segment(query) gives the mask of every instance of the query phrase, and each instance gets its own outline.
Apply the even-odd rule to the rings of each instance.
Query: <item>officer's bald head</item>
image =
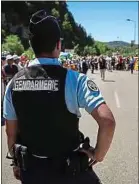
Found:
[[[30,35],[30,42],[33,49],[36,55],[39,55],[43,53],[51,53],[55,51],[56,49],[59,50],[61,49],[60,41],[61,37],[61,32],[60,27],[56,18],[47,14],[44,10],[41,10],[32,15],[30,22],[29,29],[31,34]]]

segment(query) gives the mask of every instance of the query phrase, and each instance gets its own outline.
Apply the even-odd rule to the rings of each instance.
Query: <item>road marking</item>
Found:
[[[117,108],[120,108],[120,103],[118,95],[116,91],[114,93],[116,102]]]

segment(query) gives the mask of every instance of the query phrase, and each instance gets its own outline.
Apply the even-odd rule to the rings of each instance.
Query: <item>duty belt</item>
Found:
[[[50,157],[37,155],[32,153],[32,157],[33,156],[37,158],[44,159],[48,158]],[[80,151],[78,150],[82,147],[80,146],[78,146],[77,148],[72,151],[73,152]]]
[[[89,169],[91,169],[93,168],[89,166],[89,159],[85,153],[80,152],[80,149],[89,149],[90,145],[89,142],[90,142],[89,138],[85,138],[87,139],[84,139],[84,143],[81,143],[80,146],[75,149],[67,156],[59,158],[60,157],[55,158],[51,158],[46,156],[42,156],[34,154],[30,154],[28,151],[27,147],[19,144],[15,144],[14,147],[13,152],[14,150],[14,155],[13,160],[14,160],[13,164],[19,167],[23,170],[25,170],[29,168],[30,167],[30,163],[32,163],[32,159],[38,166],[38,163],[41,167],[41,165],[45,165],[46,162],[46,167],[53,172],[53,170],[57,172],[65,172],[65,174],[68,174],[73,176],[78,174]],[[44,161],[42,160],[45,159]],[[50,169],[49,167],[50,165]],[[58,164],[60,165],[57,165]]]

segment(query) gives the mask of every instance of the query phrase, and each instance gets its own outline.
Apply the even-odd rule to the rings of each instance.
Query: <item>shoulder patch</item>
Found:
[[[98,87],[97,86],[92,80],[88,80],[87,83],[88,88],[92,91],[99,91]]]

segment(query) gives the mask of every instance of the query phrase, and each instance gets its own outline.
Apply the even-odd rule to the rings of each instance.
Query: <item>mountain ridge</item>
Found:
[[[130,43],[123,41],[111,41],[107,42],[102,42],[111,47],[122,47],[131,46],[131,43]]]

